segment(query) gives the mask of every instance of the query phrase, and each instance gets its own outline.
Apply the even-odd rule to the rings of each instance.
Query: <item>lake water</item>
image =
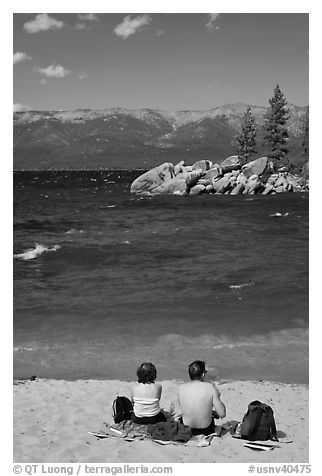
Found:
[[[203,195],[194,197],[165,196],[140,198],[129,193],[131,182],[143,172],[135,171],[83,171],[79,172],[14,172],[14,377],[21,378],[32,376],[62,378],[109,378],[134,379],[137,365],[144,361],[152,361],[158,369],[158,379],[187,378],[187,364],[196,359],[206,360],[210,377],[221,379],[256,379],[308,383],[308,251],[309,193],[289,193],[266,196]]]

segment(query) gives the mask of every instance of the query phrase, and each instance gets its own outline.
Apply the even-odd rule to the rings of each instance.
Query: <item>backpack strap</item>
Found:
[[[264,410],[262,407],[263,406],[258,406],[258,410],[256,420],[252,429],[248,437],[249,440],[252,441],[255,439],[254,437],[256,433],[260,423]]]
[[[113,414],[115,417],[116,413],[116,404],[118,396],[113,402]]]
[[[276,425],[275,422],[272,409],[269,406],[267,409],[267,413],[270,430],[270,436],[272,441],[279,441],[277,437]]]

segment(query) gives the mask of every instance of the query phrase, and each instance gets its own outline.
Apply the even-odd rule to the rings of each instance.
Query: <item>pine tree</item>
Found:
[[[277,85],[274,90],[274,95],[269,101],[270,107],[265,116],[265,127],[264,145],[267,149],[267,155],[274,165],[287,165],[287,160],[288,149],[287,145],[288,139],[287,122],[289,117],[288,114],[288,109],[286,108],[287,102],[283,94],[280,89],[279,85]]]
[[[242,127],[241,131],[236,138],[238,143],[236,151],[239,158],[241,164],[248,162],[249,158],[252,154],[256,153],[255,146],[256,148],[256,131],[254,118],[251,112],[251,108],[248,107],[243,117],[242,123]]]
[[[309,107],[307,107],[306,110],[303,126],[303,142],[302,140],[303,152],[304,162],[308,162],[309,160]]]

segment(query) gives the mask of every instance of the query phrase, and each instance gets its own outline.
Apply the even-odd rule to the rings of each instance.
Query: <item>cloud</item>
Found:
[[[219,25],[215,25],[216,20],[220,17],[221,14],[217,13],[209,13],[208,16],[208,22],[206,25],[208,32],[213,33],[214,31],[219,29]]]
[[[53,65],[55,64],[51,65],[46,68],[38,68],[40,67],[35,68],[35,71],[39,73],[44,75],[49,78],[63,78],[70,74],[70,71],[66,69],[61,65]]]
[[[78,75],[78,79],[82,80],[87,78],[88,76],[88,74],[84,72],[83,72]]]
[[[56,20],[55,18],[51,17],[46,13],[41,13],[43,14],[38,14],[35,18],[35,19],[25,23],[23,27],[27,32],[31,34],[43,31],[53,30],[62,28],[65,24],[61,21]]]
[[[96,15],[94,13],[80,14],[82,13],[78,14],[78,18],[83,21],[99,21]]]
[[[160,30],[157,31],[156,34],[157,37],[160,37],[164,35],[164,31],[160,29]]]
[[[122,39],[126,39],[130,36],[141,30],[153,20],[150,15],[145,14],[145,15],[138,16],[132,19],[130,15],[124,17],[123,21],[115,27],[114,32],[118,37],[119,35]]]
[[[76,30],[83,30],[87,28],[85,23],[77,23],[73,28]]]
[[[13,64],[17,64],[17,63],[29,60],[33,59],[32,58],[32,57],[23,52],[17,52],[13,54]]]
[[[13,106],[13,112],[24,112],[29,111],[32,109],[29,106],[18,103],[14,103]]]

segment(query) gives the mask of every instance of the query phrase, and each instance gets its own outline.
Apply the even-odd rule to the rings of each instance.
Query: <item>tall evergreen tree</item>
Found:
[[[243,117],[242,123],[242,127],[241,131],[236,138],[238,142],[236,152],[240,160],[241,164],[248,162],[249,158],[252,154],[256,153],[255,146],[256,148],[256,134],[255,121],[253,116],[251,112],[251,108],[248,107]]]
[[[307,162],[309,161],[309,107],[307,107],[306,110],[303,126],[303,141],[302,139],[303,153],[304,161]]]
[[[267,150],[267,155],[274,165],[287,165],[287,159],[288,149],[287,145],[288,139],[287,122],[289,117],[288,115],[287,102],[283,94],[280,89],[279,85],[277,85],[274,90],[274,95],[269,101],[270,107],[265,116],[265,121],[264,130],[265,128],[264,145]]]

